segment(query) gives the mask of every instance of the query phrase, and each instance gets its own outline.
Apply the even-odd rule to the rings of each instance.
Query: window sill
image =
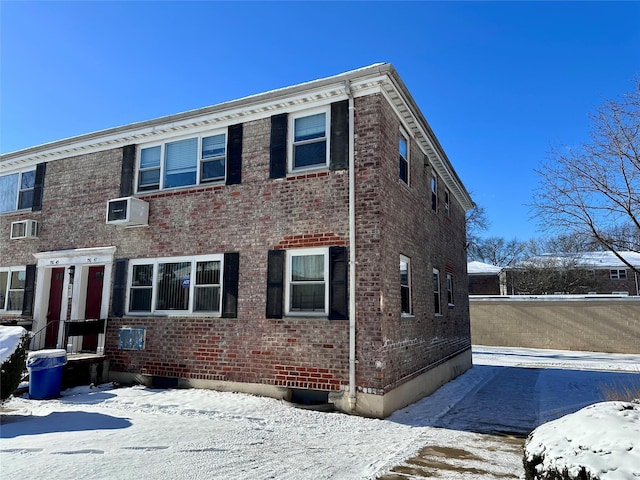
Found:
[[[401,316],[401,318],[406,319],[411,319],[416,318],[414,314],[404,313],[402,313]]]
[[[212,312],[199,312],[195,313],[185,312],[127,312],[123,315],[126,317],[139,318],[157,317],[158,318],[175,318],[179,317],[200,318],[222,318],[221,313],[217,312],[216,313]]]
[[[325,312],[320,312],[316,313],[310,312],[288,312],[284,314],[284,318],[291,318],[314,319],[328,319],[328,314]]]
[[[289,171],[286,176],[286,180],[290,181],[293,180],[312,178],[323,177],[329,175],[329,170],[328,166],[324,165],[319,167]]]
[[[201,182],[200,184],[188,185],[184,186],[167,188],[150,190],[140,190],[135,192],[134,195],[137,197],[142,198],[146,196],[168,194],[173,194],[185,191],[202,189],[206,189],[212,187],[226,186],[225,179],[220,180]]]

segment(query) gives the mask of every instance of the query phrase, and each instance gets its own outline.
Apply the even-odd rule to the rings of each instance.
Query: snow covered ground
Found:
[[[442,478],[461,479],[523,478],[521,442],[489,434],[493,432],[522,434],[545,421],[576,411],[588,404],[604,400],[603,389],[634,385],[640,388],[640,356],[491,347],[474,347],[474,368],[426,398],[380,421],[337,413],[322,413],[295,408],[281,401],[240,394],[200,390],[154,390],[142,387],[113,388],[107,384],[95,388],[79,387],[63,391],[60,398],[53,400],[30,400],[27,395],[9,400],[0,418],[0,474],[1,478],[94,479],[324,479],[419,478],[410,458],[420,453],[422,464]]]

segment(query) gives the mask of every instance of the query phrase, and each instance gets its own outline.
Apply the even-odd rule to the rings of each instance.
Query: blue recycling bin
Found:
[[[46,349],[44,350],[29,352],[27,359],[27,367],[29,374],[29,397],[32,399],[47,399],[59,397],[62,384],[62,378],[63,366],[67,363],[66,351],[63,349]]]

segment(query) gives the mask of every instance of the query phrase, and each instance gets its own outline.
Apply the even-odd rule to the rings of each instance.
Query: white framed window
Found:
[[[329,107],[289,115],[289,132],[291,132],[289,144],[289,171],[296,171],[329,167],[329,147],[330,113]]]
[[[610,279],[613,280],[626,280],[627,278],[627,274],[626,269],[611,269],[610,272]]]
[[[400,255],[400,278],[401,300],[401,312],[403,316],[412,315],[411,274],[410,259],[404,255]]]
[[[224,181],[226,174],[226,136],[226,132],[213,132],[202,136],[176,139],[155,145],[144,146],[140,149],[137,172],[137,191],[140,192],[176,188],[218,181]]]
[[[9,268],[0,268],[0,311],[7,312],[13,312],[18,313],[22,311],[25,285],[26,279],[26,267],[13,267]]]
[[[400,132],[399,137],[399,179],[408,185],[409,183],[409,145],[407,137],[403,132]]]
[[[329,284],[328,280],[329,264],[328,248],[288,249],[286,255],[286,274],[285,305],[287,314],[316,315],[327,315],[329,304]]]
[[[434,268],[433,271],[433,291],[434,313],[437,315],[441,315],[442,313],[440,293],[440,275],[439,270]]]
[[[0,213],[3,213],[12,211],[31,208],[33,204],[33,200],[35,183],[35,177],[36,169],[31,169],[7,175],[0,176]]]
[[[202,314],[219,315],[221,311],[223,255],[203,255],[191,257],[175,257],[131,260],[129,269],[128,286],[127,313],[136,314],[142,313],[159,314]]]
[[[446,274],[446,278],[447,298],[447,302],[448,306],[453,306],[454,304],[453,278],[453,275],[449,274]]]
[[[434,172],[432,174],[430,183],[431,191],[431,205],[432,211],[437,212],[438,203],[437,186],[438,188],[437,181],[437,177]]]

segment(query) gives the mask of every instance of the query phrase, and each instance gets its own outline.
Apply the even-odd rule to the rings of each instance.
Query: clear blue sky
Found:
[[[525,239],[540,235],[528,209],[537,180],[533,170],[544,160],[551,145],[576,145],[586,140],[590,122],[588,116],[605,98],[614,98],[631,89],[634,76],[640,74],[640,2],[164,2],[58,2],[2,1],[0,5],[1,25],[0,152],[4,153],[72,136],[176,113],[340,73],[378,62],[392,62],[407,85],[476,203],[484,207],[492,226],[485,236]]]

